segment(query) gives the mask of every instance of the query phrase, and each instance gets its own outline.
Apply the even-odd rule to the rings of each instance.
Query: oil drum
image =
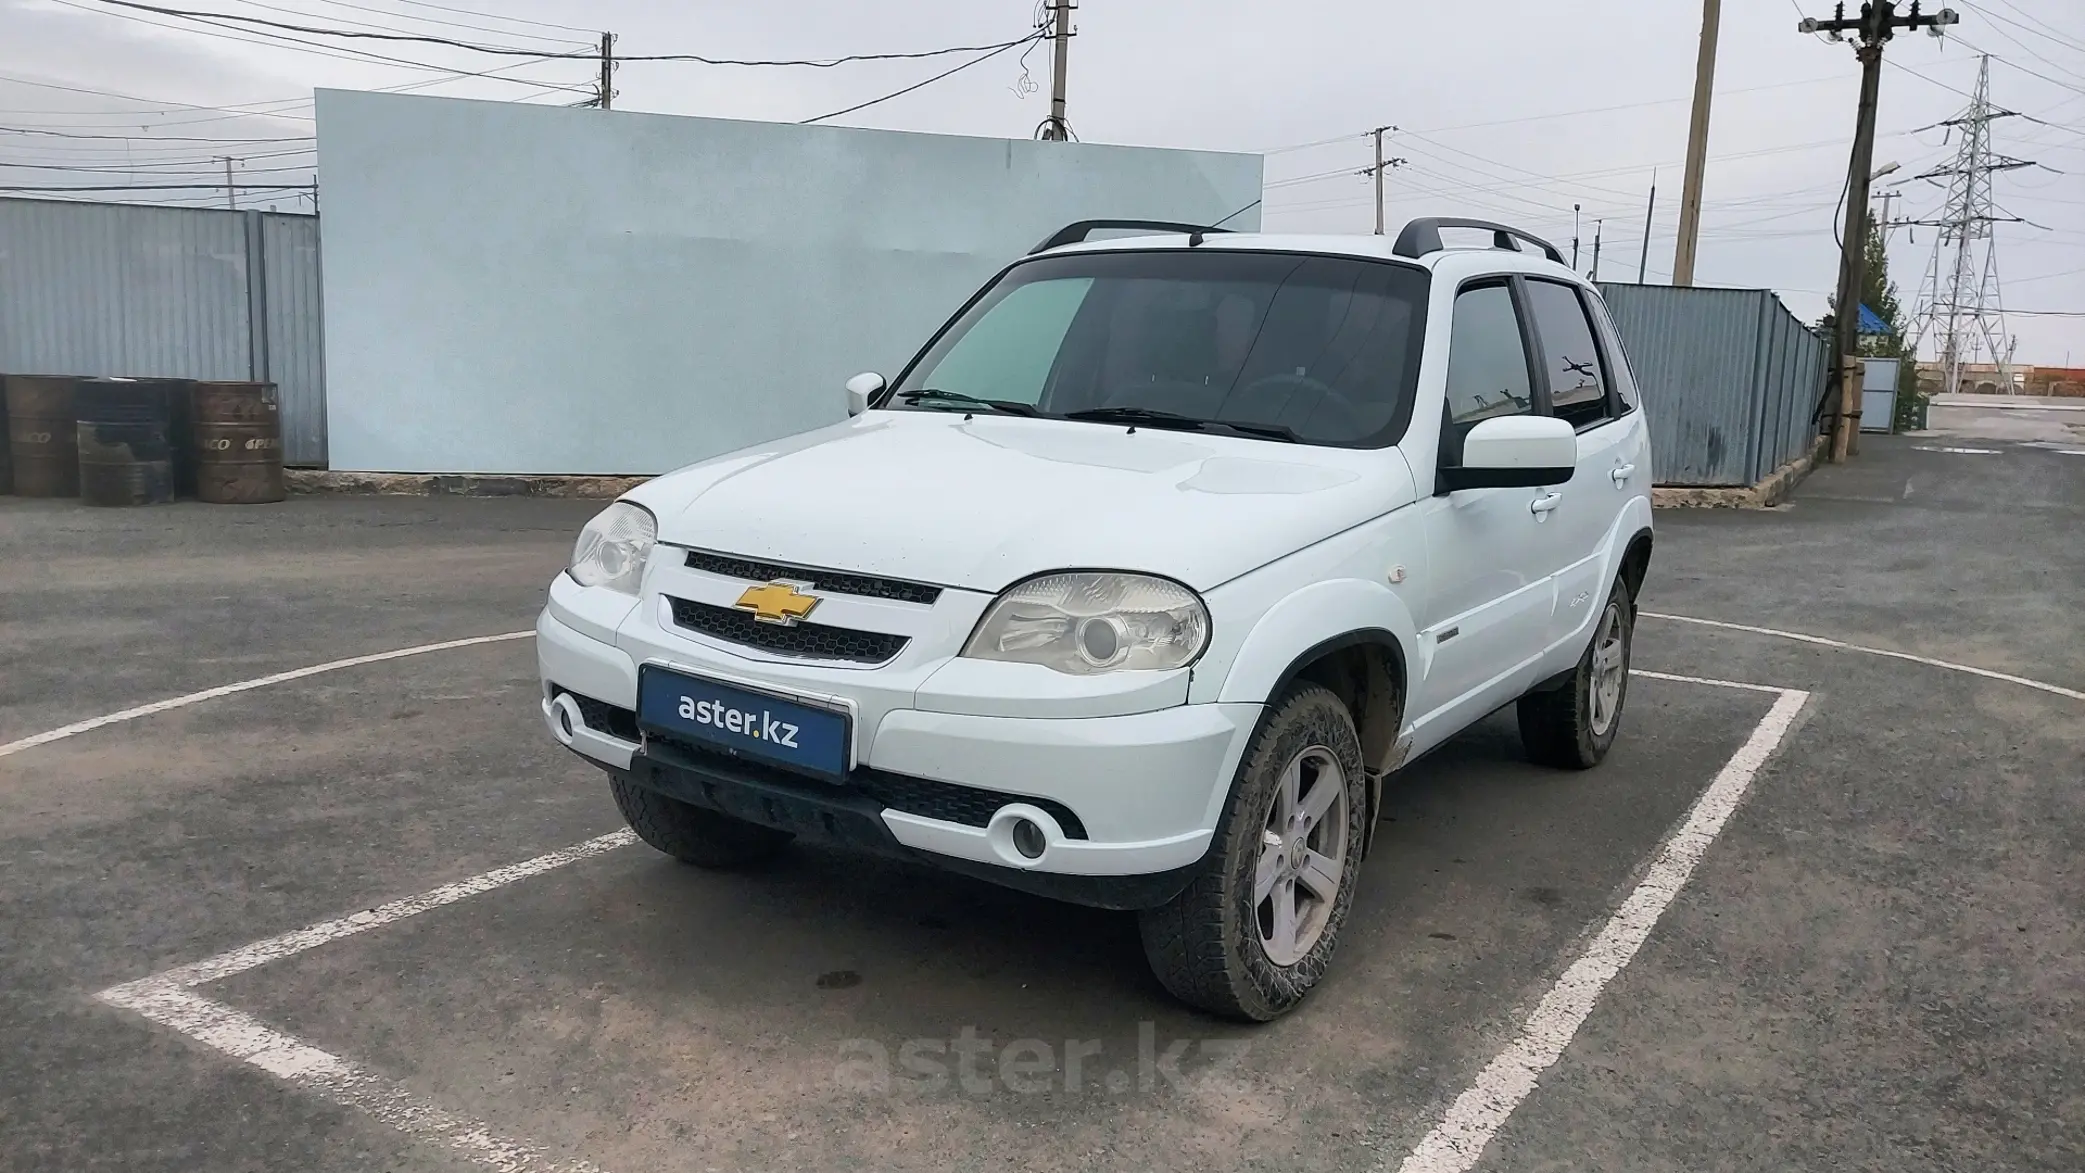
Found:
[[[174,499],[174,476],[170,434],[173,416],[172,381],[120,379],[80,379],[75,390],[79,471],[79,494],[84,504],[95,506],[130,506],[168,503]]]
[[[75,438],[74,390],[77,380],[71,377],[11,375],[5,379],[4,396],[15,493],[27,497],[73,497],[79,494],[78,453]]]
[[[244,504],[280,502],[286,498],[279,408],[273,383],[258,382],[197,381],[191,391],[196,472],[196,498],[207,503]]]

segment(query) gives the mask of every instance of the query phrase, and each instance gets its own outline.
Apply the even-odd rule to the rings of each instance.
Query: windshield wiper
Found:
[[[1118,423],[1194,431],[1221,429],[1240,434],[1301,444],[1303,439],[1285,425],[1204,419],[1155,409],[1133,407],[1101,407],[1068,412],[1061,418],[1085,422]]]
[[[984,399],[957,392],[934,389],[915,389],[899,393],[897,398],[908,404],[916,404],[923,400],[932,399],[968,407],[979,407],[1007,414],[1032,417],[1040,414],[1034,406],[1015,401]]]

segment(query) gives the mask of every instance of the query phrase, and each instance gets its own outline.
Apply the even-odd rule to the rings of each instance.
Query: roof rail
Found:
[[[1228,232],[1228,230],[1201,225],[1166,221],[1127,219],[1095,219],[1074,222],[1057,231],[1029,251],[1030,256],[1064,245],[1085,242],[1096,230],[1127,229],[1166,233],[1203,234]]]
[[[1492,231],[1494,248],[1527,252],[1516,241],[1524,241],[1535,246],[1552,261],[1561,264],[1563,259],[1559,250],[1541,238],[1506,225],[1486,220],[1449,217],[1427,217],[1410,220],[1402,229],[1393,246],[1393,254],[1416,259],[1444,249],[1439,228],[1462,228]]]

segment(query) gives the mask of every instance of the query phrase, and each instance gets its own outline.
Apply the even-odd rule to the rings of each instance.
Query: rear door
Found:
[[[1564,498],[1551,518],[1561,560],[1556,575],[1555,605],[1544,642],[1552,652],[1549,668],[1576,661],[1609,589],[1604,556],[1626,501],[1650,481],[1642,415],[1616,375],[1619,359],[1595,330],[1586,291],[1567,283],[1529,277],[1523,282],[1525,300],[1537,340],[1550,413],[1573,424],[1579,436],[1577,473],[1561,490]]]

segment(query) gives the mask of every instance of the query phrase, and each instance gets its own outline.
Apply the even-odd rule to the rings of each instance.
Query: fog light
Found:
[[[578,729],[585,727],[584,716],[572,694],[560,691],[552,701],[550,707],[553,718],[552,728],[558,740],[568,747],[575,743]]]
[[[1012,841],[1015,848],[1023,857],[1030,859],[1039,859],[1044,853],[1047,846],[1046,838],[1041,828],[1035,823],[1027,819],[1018,819],[1012,827]]]

